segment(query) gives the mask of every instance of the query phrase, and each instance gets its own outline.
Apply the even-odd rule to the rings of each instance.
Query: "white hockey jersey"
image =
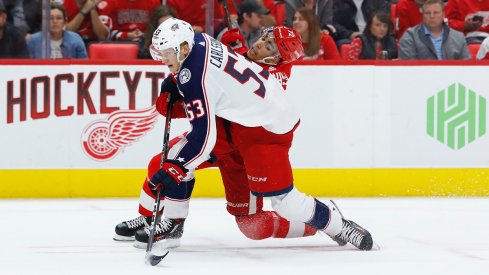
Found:
[[[216,116],[249,127],[256,127],[261,126],[271,132],[278,134],[290,132],[299,121],[299,117],[294,107],[288,99],[281,85],[267,70],[243,57],[213,38],[205,34],[197,34],[194,39],[195,43],[190,54],[182,64],[180,71],[176,77],[178,87],[184,99],[192,129],[181,144],[177,154],[171,157],[181,161],[185,167],[191,169],[208,159],[216,141]]]

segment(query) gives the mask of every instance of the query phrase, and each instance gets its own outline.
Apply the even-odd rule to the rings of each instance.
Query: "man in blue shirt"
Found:
[[[470,55],[468,49],[463,33],[457,31],[448,27],[444,20],[445,16],[443,0],[427,0],[422,7],[423,19],[422,23],[406,31],[400,40],[400,46],[399,55],[400,59],[437,60],[451,60],[470,59]]]

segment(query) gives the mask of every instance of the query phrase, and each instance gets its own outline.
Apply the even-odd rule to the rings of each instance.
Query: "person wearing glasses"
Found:
[[[51,4],[50,27],[50,54],[48,58],[54,59],[79,58],[87,58],[87,51],[84,43],[81,37],[77,33],[70,31],[64,29],[67,21],[66,11],[63,7],[57,4]],[[41,31],[33,34],[27,42],[29,54],[31,58],[42,58],[42,49],[41,45],[42,37]]]

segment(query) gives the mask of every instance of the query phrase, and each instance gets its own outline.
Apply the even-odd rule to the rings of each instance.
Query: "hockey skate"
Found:
[[[183,233],[185,219],[174,219],[164,218],[161,222],[156,225],[154,236],[154,242],[167,249],[171,248],[175,248],[180,246],[180,239]],[[150,232],[151,228],[146,226],[145,228],[137,231],[135,237],[134,247],[144,249],[147,247]]]
[[[137,218],[119,223],[115,228],[115,234],[113,238],[114,240],[119,241],[134,241],[135,239],[135,235],[137,231],[149,226],[152,217],[139,216]]]
[[[349,243],[361,250],[377,250],[381,248],[374,242],[370,233],[365,229],[354,222],[350,220],[345,219],[343,215],[333,200],[330,200],[340,215],[342,222],[342,227],[340,233],[334,236],[330,236],[338,245],[343,246]]]
[[[343,223],[341,232],[337,235],[332,238],[339,243],[337,240],[350,243],[356,247],[361,250],[373,250],[371,249],[378,250],[378,245],[374,243],[371,234],[365,229],[360,226],[354,222],[350,220],[343,219],[342,221]]]

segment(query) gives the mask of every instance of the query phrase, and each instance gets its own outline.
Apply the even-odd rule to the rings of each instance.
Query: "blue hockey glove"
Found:
[[[148,185],[149,185],[150,189],[155,190],[159,187],[160,184],[163,184],[163,187],[170,186],[178,185],[187,175],[188,170],[176,160],[166,160],[158,171],[158,172],[154,174],[150,181]]]

